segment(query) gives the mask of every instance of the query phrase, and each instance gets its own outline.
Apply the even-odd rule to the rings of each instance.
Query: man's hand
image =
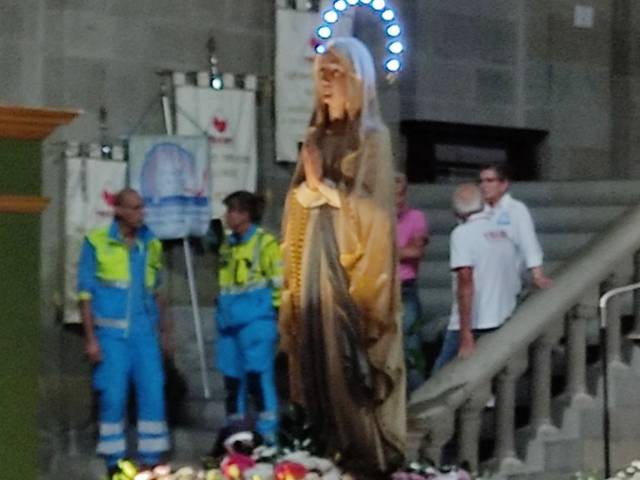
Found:
[[[471,330],[460,330],[460,340],[458,356],[463,359],[468,358],[474,352],[475,348],[475,341]]]
[[[162,351],[166,356],[172,356],[176,348],[174,338],[172,332],[166,331],[162,331],[160,334],[161,345]]]
[[[424,256],[425,248],[427,242],[424,237],[412,237],[409,241],[406,246],[398,249],[399,256],[400,260],[411,259],[420,259]]]
[[[87,356],[92,363],[98,363],[102,361],[102,356],[101,349],[99,343],[95,337],[90,337],[85,340],[85,352]]]
[[[545,275],[542,267],[533,267],[531,270],[532,274],[533,282],[536,287],[540,289],[545,289],[550,288],[553,284],[553,280]]]

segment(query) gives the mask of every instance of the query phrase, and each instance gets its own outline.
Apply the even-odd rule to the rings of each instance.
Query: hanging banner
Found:
[[[81,323],[77,303],[77,266],[81,248],[85,235],[92,229],[107,226],[111,223],[113,216],[113,209],[116,194],[126,186],[126,164],[123,162],[71,157],[65,161],[66,177],[65,201],[64,208],[65,216],[64,220],[65,250],[64,323]]]
[[[314,97],[312,69],[317,41],[314,31],[320,23],[319,18],[324,9],[320,8],[320,13],[311,11],[282,8],[276,8],[276,44],[275,77],[276,97],[275,104],[276,126],[276,157],[278,161],[295,162],[312,113]],[[347,14],[334,27],[334,36],[351,36],[353,23],[352,14]]]
[[[206,132],[209,142],[210,180],[212,214],[213,218],[221,218],[225,210],[222,200],[232,192],[239,190],[255,191],[257,184],[256,100],[254,91],[235,89],[214,90],[208,87],[188,86],[178,86],[175,90],[176,116],[176,131],[182,135],[191,135]]]
[[[145,202],[145,222],[159,239],[176,239],[191,236],[203,236],[207,231],[211,215],[209,195],[209,167],[207,138],[203,136],[132,136],[129,142],[129,185],[139,192]]]

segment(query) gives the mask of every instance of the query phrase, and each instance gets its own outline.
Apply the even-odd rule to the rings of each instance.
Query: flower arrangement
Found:
[[[612,476],[604,480],[640,480],[640,460],[634,460],[627,466],[621,469]],[[603,476],[593,472],[577,472],[573,475],[572,480],[603,480]]]

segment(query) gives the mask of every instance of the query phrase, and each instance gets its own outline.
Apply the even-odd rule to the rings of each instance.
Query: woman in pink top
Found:
[[[422,326],[422,315],[418,289],[418,271],[420,262],[425,253],[425,249],[428,242],[428,225],[426,217],[422,211],[409,208],[407,202],[407,181],[405,175],[398,173],[396,177],[396,206],[397,212],[396,241],[398,249],[399,265],[399,271],[403,308],[403,326],[405,359],[407,374],[407,384],[409,393],[419,386],[425,379],[426,366],[422,348],[422,343],[420,331]]]

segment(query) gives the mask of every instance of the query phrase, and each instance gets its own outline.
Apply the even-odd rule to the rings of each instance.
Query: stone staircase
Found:
[[[522,200],[530,207],[545,254],[546,271],[557,275],[557,288],[535,294],[522,305],[510,322],[480,345],[473,361],[457,361],[434,377],[412,396],[409,406],[411,430],[418,455],[434,459],[445,453],[453,459],[476,458],[478,471],[490,472],[486,478],[517,480],[568,479],[577,471],[602,472],[604,467],[602,422],[603,396],[601,353],[598,341],[599,323],[597,304],[600,290],[631,282],[639,273],[640,181],[604,181],[600,182],[560,182],[515,184],[512,189],[513,196]],[[613,471],[640,457],[640,423],[636,413],[640,407],[640,394],[636,387],[640,378],[640,346],[624,335],[638,327],[638,297],[627,293],[611,304],[609,322],[609,394],[611,425],[611,462]],[[450,302],[447,237],[455,222],[448,205],[453,186],[413,185],[410,191],[411,203],[426,212],[431,222],[432,241],[421,269],[420,287],[428,321],[441,318],[440,327],[445,328]],[[497,399],[494,408],[484,408],[490,384]]]
[[[569,480],[576,471],[593,472],[602,472],[604,468],[603,417],[603,387],[601,362],[588,366],[587,377],[590,385],[586,393],[572,398],[566,394],[555,397],[552,401],[552,423],[541,428],[523,427],[516,432],[516,447],[521,464],[511,466],[512,473],[504,471],[491,477],[497,480]],[[626,361],[609,364],[610,458],[613,471],[640,457],[640,418],[637,414],[640,408],[640,392],[637,388],[640,377],[640,346],[629,344],[625,345]],[[485,466],[490,469],[495,466],[489,462]]]

